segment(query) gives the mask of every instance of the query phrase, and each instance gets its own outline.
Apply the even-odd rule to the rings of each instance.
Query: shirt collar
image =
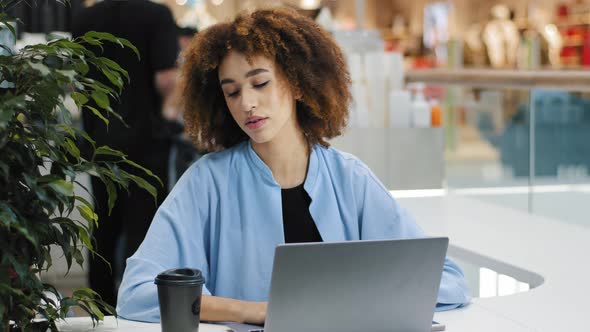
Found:
[[[319,165],[318,155],[320,146],[314,145],[311,150],[310,157],[306,179],[304,183],[304,188],[311,197],[314,190],[316,181],[317,180]],[[278,186],[278,184],[275,180],[270,169],[255,152],[252,147],[251,139],[247,141],[246,148],[246,154],[248,159],[260,172],[261,177],[270,184],[274,186]]]

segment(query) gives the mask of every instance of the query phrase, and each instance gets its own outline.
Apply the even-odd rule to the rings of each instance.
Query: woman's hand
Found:
[[[252,302],[220,297],[203,295],[201,303],[201,320],[206,321],[232,321],[240,323],[248,323],[261,325],[265,322],[267,307],[267,302]]]
[[[244,301],[242,308],[242,315],[243,313],[242,319],[244,323],[249,323],[254,324],[263,325],[265,321],[267,309],[267,302],[252,302]]]

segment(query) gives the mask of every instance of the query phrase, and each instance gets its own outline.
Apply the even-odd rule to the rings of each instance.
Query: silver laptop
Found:
[[[369,241],[353,241],[329,243],[288,244],[277,246],[275,254],[267,316],[264,329],[248,326],[230,326],[237,331],[292,332],[312,331],[317,332],[428,332],[434,327],[432,321],[448,244],[448,238],[424,238],[416,239]]]
[[[435,306],[449,240],[448,238],[424,238],[420,239],[371,241],[353,241],[330,243],[287,244],[276,247],[268,308],[264,332],[357,332],[361,331],[372,332],[424,332],[431,331]]]

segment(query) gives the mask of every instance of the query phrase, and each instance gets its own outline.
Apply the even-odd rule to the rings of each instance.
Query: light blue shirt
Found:
[[[164,270],[180,267],[200,268],[206,280],[203,290],[204,294],[251,301],[267,301],[275,247],[284,242],[281,194],[281,187],[274,179],[271,171],[253,150],[248,141],[226,150],[205,155],[187,170],[158,210],[145,239],[135,254],[129,258],[119,291],[117,309],[119,315],[128,319],[155,322],[160,320],[155,276]],[[425,237],[424,233],[405,210],[401,208],[367,166],[353,156],[334,149],[315,145],[311,153],[304,188],[311,198],[310,213],[324,241],[395,239]],[[446,259],[437,301],[437,310],[451,309],[468,303],[470,298],[462,271],[455,263]]]

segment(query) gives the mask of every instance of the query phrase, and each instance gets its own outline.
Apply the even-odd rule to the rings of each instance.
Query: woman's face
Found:
[[[281,134],[291,130],[299,130],[297,125],[295,111],[295,100],[290,88],[277,67],[273,61],[262,56],[251,57],[251,64],[243,54],[231,51],[222,61],[219,67],[219,78],[226,102],[233,118],[243,131],[256,143],[266,143],[271,141]]]

